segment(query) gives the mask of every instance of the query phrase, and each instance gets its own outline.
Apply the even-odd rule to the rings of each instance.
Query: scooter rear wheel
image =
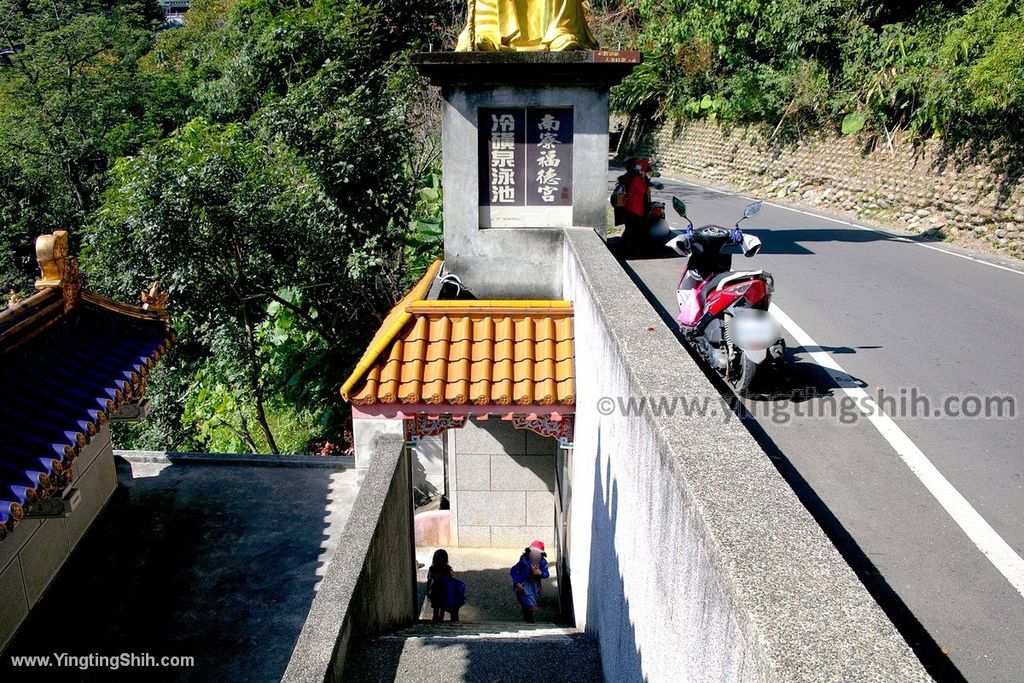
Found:
[[[739,357],[734,361],[736,371],[735,378],[732,382],[733,387],[738,395],[743,396],[747,395],[756,373],[758,365],[749,359],[746,354],[740,352]]]

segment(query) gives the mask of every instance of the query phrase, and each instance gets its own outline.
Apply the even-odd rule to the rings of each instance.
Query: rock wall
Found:
[[[646,153],[665,170],[733,185],[761,198],[817,205],[849,216],[937,237],[979,239],[1021,257],[1024,253],[1024,160],[1012,150],[974,154],[948,152],[938,138],[915,146],[900,136],[890,143],[885,136],[817,136],[793,143],[770,141],[763,131],[749,127],[726,127],[707,121],[671,121],[649,132],[628,151]]]

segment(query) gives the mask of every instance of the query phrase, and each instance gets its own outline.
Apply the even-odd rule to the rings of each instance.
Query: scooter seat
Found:
[[[711,293],[717,289],[722,289],[726,285],[744,280],[756,278],[763,278],[766,273],[762,270],[750,271],[726,272],[717,275],[704,285],[701,291],[702,297],[705,301]]]
[[[734,275],[732,272],[726,272],[717,275],[703,285],[701,289],[701,296],[702,300],[706,300],[708,295],[715,290],[722,281]]]

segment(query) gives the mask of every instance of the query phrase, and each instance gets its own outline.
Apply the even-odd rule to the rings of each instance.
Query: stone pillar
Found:
[[[446,268],[457,274],[475,295],[482,298],[561,299],[562,277],[562,227],[585,227],[605,231],[608,211],[607,185],[609,92],[640,60],[638,52],[580,51],[557,53],[426,53],[414,55],[411,63],[436,86],[440,86],[444,104],[442,137]],[[509,112],[516,122],[515,185],[518,189],[514,202],[527,202],[521,206],[492,203],[480,175],[486,167],[492,117],[494,112]],[[537,173],[541,170],[538,123],[551,112],[560,118],[565,139],[559,140],[562,164],[552,167],[558,176],[557,196],[540,201]]]

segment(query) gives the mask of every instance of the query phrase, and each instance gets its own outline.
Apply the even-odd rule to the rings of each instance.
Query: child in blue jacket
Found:
[[[517,598],[521,606],[524,620],[532,624],[535,620],[535,614],[539,609],[539,603],[542,580],[549,577],[549,571],[543,542],[537,540],[525,549],[517,564],[510,571],[514,589]]]
[[[438,549],[434,554],[431,566],[428,571],[427,591],[433,610],[432,620],[436,622],[443,621],[445,612],[450,613],[452,622],[459,622],[459,610],[465,602],[465,583],[455,578],[455,574],[449,563],[448,553],[443,549]]]

